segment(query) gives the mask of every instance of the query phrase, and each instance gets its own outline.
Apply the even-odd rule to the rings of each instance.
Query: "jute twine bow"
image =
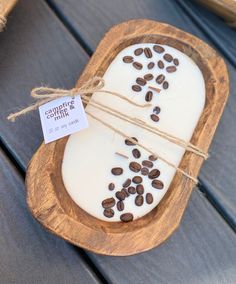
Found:
[[[120,112],[97,101],[89,97],[92,93],[99,92],[110,94],[128,102],[129,103],[138,107],[148,107],[152,104],[139,104],[118,93],[112,91],[104,90],[105,82],[103,78],[99,77],[94,77],[85,83],[81,87],[77,87],[69,90],[44,87],[34,88],[31,92],[32,97],[37,100],[35,103],[15,113],[10,114],[7,119],[14,122],[16,118],[38,108],[40,106],[55,99],[63,97],[80,95],[83,102],[90,105],[124,121],[128,122],[139,127],[157,135],[183,148],[187,151],[189,151],[206,159],[208,158],[208,154],[193,144],[161,130],[156,127],[150,126],[144,121]],[[162,161],[175,169],[175,170],[183,175],[197,184],[198,180],[194,177],[176,166],[143,144],[138,142],[128,135],[95,115],[85,110],[88,115],[99,122],[117,133],[134,144],[139,146]]]
[[[6,25],[7,21],[5,16],[1,14],[0,15],[0,31],[1,33],[4,29]]]

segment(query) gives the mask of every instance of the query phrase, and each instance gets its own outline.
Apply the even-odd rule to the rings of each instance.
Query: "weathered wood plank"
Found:
[[[185,284],[194,283],[217,284],[232,284],[236,282],[236,236],[230,228],[222,219],[206,199],[196,190],[192,195],[188,208],[186,210],[185,215],[179,228],[166,243],[157,248],[145,253],[136,256],[122,257],[111,257],[88,254],[110,283],[134,283],[138,284],[147,283],[151,284],[162,283],[174,284],[178,283]],[[132,240],[127,240],[127,242],[132,242]]]
[[[167,22],[176,26],[201,38],[217,48],[219,47],[219,52],[226,55],[232,61],[228,63],[229,72],[231,78],[235,77],[236,73],[234,66],[236,53],[234,44],[236,33],[222,22],[218,17],[205,10],[202,16],[199,12],[193,20],[175,1],[167,1],[163,0],[155,1],[150,0],[146,1],[139,0],[133,1],[126,1],[122,0],[110,1],[80,0],[79,2],[74,0],[63,1],[61,0],[48,0],[57,12],[62,18],[66,19],[74,31],[78,33],[78,38],[81,38],[91,50],[95,49],[97,44],[102,36],[110,26],[127,19],[134,18],[150,18],[155,20]],[[236,96],[234,96],[236,85],[236,81],[231,79],[231,95],[219,127],[215,136],[210,152],[211,156],[202,169],[200,176],[201,181],[209,197],[231,225],[232,227],[236,228],[236,199],[234,190],[236,178],[234,172],[236,165],[236,156],[235,145],[236,136],[234,122],[236,119],[236,112],[232,110],[236,109]],[[203,31],[203,24],[199,27],[195,22],[197,16],[199,23],[203,19],[204,27]],[[180,4],[193,5],[188,1],[179,1]]]
[[[47,232],[33,219],[28,210],[25,199],[24,188],[24,181],[7,159],[0,149],[0,181],[0,252],[0,282],[5,283],[100,283],[91,270],[72,246]]]
[[[32,88],[43,84],[66,88],[73,87],[80,73],[88,59],[87,55],[43,1],[37,1],[25,0],[18,3],[15,8],[9,16],[7,28],[4,33],[0,33],[0,117],[1,121],[0,128],[1,138],[24,169],[34,152],[43,140],[41,128],[37,111],[31,113],[13,123],[6,120],[6,116],[11,112],[28,105],[33,102],[29,95]]]

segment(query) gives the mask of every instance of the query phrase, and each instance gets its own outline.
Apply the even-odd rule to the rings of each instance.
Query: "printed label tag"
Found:
[[[79,131],[83,129],[88,127],[88,123],[84,108],[81,99],[82,98],[78,95],[74,97],[69,96],[53,100],[39,107],[40,118],[44,136],[45,144],[56,140],[63,137]]]

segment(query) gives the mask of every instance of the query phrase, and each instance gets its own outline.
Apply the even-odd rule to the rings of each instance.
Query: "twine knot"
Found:
[[[0,14],[0,32],[3,31],[6,25],[7,21],[6,17],[4,15]]]

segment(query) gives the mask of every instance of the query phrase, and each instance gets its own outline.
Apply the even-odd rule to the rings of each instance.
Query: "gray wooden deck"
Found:
[[[135,283],[236,283],[236,190],[236,125],[236,82],[235,78],[236,58],[235,45],[236,31],[228,27],[216,16],[198,6],[194,2],[185,0],[66,0],[20,0],[9,17],[7,28],[0,36],[0,184],[0,283]],[[231,95],[210,150],[211,158],[204,164],[200,176],[200,187],[194,191],[180,227],[176,233],[165,243],[159,247],[143,254],[127,257],[111,257],[92,254],[71,245],[45,231],[30,215],[25,203],[24,176],[27,164],[42,140],[38,113],[34,112],[18,120],[13,124],[5,120],[8,113],[30,103],[29,92],[34,87],[43,84],[60,87],[69,88],[73,86],[102,36],[112,25],[131,18],[147,18],[169,23],[198,36],[214,47],[226,60],[231,78]]]

